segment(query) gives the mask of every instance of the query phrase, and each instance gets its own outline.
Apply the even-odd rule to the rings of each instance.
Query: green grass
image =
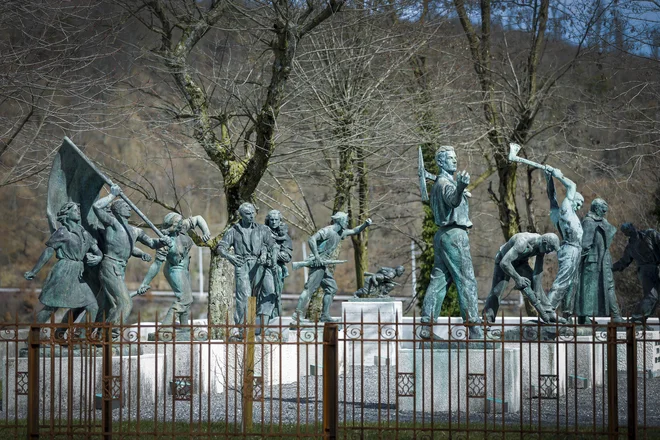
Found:
[[[382,426],[372,424],[340,426],[337,439],[384,440],[434,440],[438,439],[506,440],[558,440],[568,439],[575,440],[608,439],[607,433],[592,432],[589,427],[567,431],[547,429],[538,434],[536,426],[517,427],[513,426],[505,426],[508,432],[501,432],[502,426],[472,423],[468,426],[453,424],[450,431],[448,423],[434,424],[432,430],[430,424],[400,423],[397,430],[393,424]],[[218,422],[206,423],[165,422],[141,421],[140,423],[132,422],[113,423],[113,439],[165,440],[210,439],[252,439],[272,438],[289,439],[295,438],[316,439],[323,438],[321,425],[263,425],[255,423],[250,434],[244,435],[240,432],[240,426]],[[93,429],[78,422],[74,422],[75,429],[68,433],[65,426],[61,428],[55,427],[51,433],[50,426],[43,426],[39,438],[80,440],[87,439],[102,439],[100,421]],[[25,420],[7,425],[0,420],[0,439],[24,439],[27,435]],[[660,439],[660,427],[640,432],[638,437],[650,440]],[[619,433],[618,439],[626,439],[626,431],[624,427]]]

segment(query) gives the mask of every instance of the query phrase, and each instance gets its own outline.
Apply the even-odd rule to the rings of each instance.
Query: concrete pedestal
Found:
[[[485,412],[489,409],[500,411],[505,407],[507,412],[519,412],[521,404],[520,375],[520,350],[513,348],[498,349],[403,349],[399,351],[398,409],[405,411],[412,411],[429,413],[454,411]]]
[[[402,301],[349,301],[342,303],[342,321],[346,322],[343,339],[344,343],[340,340],[340,351],[345,351],[347,369],[351,366],[396,365],[397,361],[397,348],[396,338],[402,338],[403,327],[402,306]]]

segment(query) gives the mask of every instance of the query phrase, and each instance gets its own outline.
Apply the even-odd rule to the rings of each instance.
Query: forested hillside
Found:
[[[6,297],[2,320],[40,308],[32,288],[40,287],[48,272],[44,268],[36,281],[26,282],[21,275],[35,264],[49,235],[45,214],[48,168],[64,136],[70,137],[158,225],[169,210],[207,218],[216,244],[243,201],[256,202],[260,222],[271,208],[281,209],[294,243],[294,260],[302,259],[301,244],[339,209],[348,212],[354,226],[371,217],[375,223],[365,232],[344,242],[340,258],[350,260],[335,270],[340,293],[351,293],[362,284],[358,274],[386,265],[406,265],[405,281],[392,294],[411,297],[411,240],[422,257],[416,264],[422,290],[428,277],[428,265],[430,224],[421,201],[417,173],[417,148],[422,146],[429,170],[437,146],[455,145],[459,166],[471,173],[471,247],[481,299],[488,295],[494,253],[514,233],[522,231],[552,232],[543,173],[506,161],[508,142],[520,143],[524,157],[555,166],[576,182],[586,202],[580,216],[587,214],[592,198],[602,197],[610,204],[610,223],[634,222],[639,228],[657,228],[660,217],[660,71],[657,23],[660,11],[652,2],[602,2],[598,0],[454,1],[351,2],[344,0],[317,1],[137,0],[68,1],[5,0],[0,6],[0,207],[0,287],[24,287],[18,301]],[[231,267],[206,248],[204,268],[211,290],[210,314],[225,316],[233,291]],[[624,305],[642,296],[633,270],[616,275],[617,292]],[[127,284],[137,289],[149,265],[136,259],[128,265]],[[302,271],[292,271],[284,293],[300,293],[303,285]],[[618,234],[611,252],[615,260],[620,256],[626,240]],[[551,258],[543,280],[549,285],[556,271],[556,258]],[[169,289],[163,276],[156,277],[153,289]]]

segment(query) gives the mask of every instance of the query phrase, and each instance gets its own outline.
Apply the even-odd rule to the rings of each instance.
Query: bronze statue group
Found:
[[[555,168],[515,156],[520,146],[512,144],[509,159],[544,169],[552,219],[558,234],[517,233],[496,254],[492,286],[481,315],[478,310],[477,286],[471,257],[468,232],[472,226],[469,216],[469,173],[457,172],[457,159],[453,147],[441,146],[434,155],[440,173],[436,176],[425,170],[420,148],[419,175],[422,199],[429,202],[438,229],[434,237],[434,266],[422,305],[420,338],[435,338],[430,326],[438,317],[449,286],[456,284],[461,315],[468,326],[470,339],[483,338],[482,318],[491,323],[495,321],[502,294],[511,278],[543,323],[562,323],[575,316],[579,325],[589,323],[591,318],[610,316],[615,323],[623,321],[616,299],[612,272],[625,269],[632,261],[636,262],[644,296],[632,315],[632,320],[640,323],[655,312],[658,302],[660,251],[660,234],[653,230],[639,231],[630,223],[623,224],[621,230],[629,239],[623,257],[612,265],[609,249],[617,229],[605,219],[609,207],[603,199],[594,199],[588,214],[580,221],[577,214],[584,202],[574,183]],[[49,217],[52,233],[42,254],[32,270],[25,273],[25,279],[31,280],[55,254],[58,260],[47,277],[39,299],[44,307],[36,316],[37,323],[46,323],[59,308],[68,308],[73,320],[104,321],[119,325],[127,322],[132,309],[132,296],[147,293],[161,266],[176,298],[161,322],[166,325],[188,324],[193,300],[189,267],[192,231],[200,230],[200,241],[207,242],[211,235],[206,221],[199,215],[188,218],[173,212],[166,215],[158,230],[109,179],[102,175],[75,145],[66,138],[54,162],[49,183],[49,213],[54,203],[59,203],[56,219]],[[270,210],[262,224],[256,222],[256,209],[250,202],[239,207],[240,220],[226,231],[215,250],[234,266],[235,282],[234,324],[245,324],[248,296],[257,297],[257,313],[263,326],[282,314],[281,296],[293,252],[292,242],[280,211]],[[356,228],[350,229],[348,215],[342,211],[332,215],[330,224],[309,237],[310,259],[292,264],[294,268],[308,267],[310,272],[292,317],[292,327],[306,325],[305,314],[311,295],[321,287],[323,293],[321,322],[334,322],[329,310],[338,288],[331,267],[343,261],[333,259],[342,240],[365,230],[372,222],[368,219]],[[358,298],[388,296],[405,269],[400,266],[368,273],[363,287],[353,294]],[[125,283],[125,269],[131,255],[148,262],[153,258],[135,246],[136,240],[156,251],[156,257],[137,291],[131,296]],[[543,290],[544,255],[558,252],[558,273],[547,293]],[[155,239],[128,222],[133,208],[159,236]],[[557,202],[554,179],[565,185],[566,194],[561,204]],[[110,194],[98,199],[98,191],[105,184],[110,185]],[[426,180],[433,182],[429,195]],[[534,269],[527,261],[535,256]],[[233,336],[240,339],[244,336],[240,331]]]
[[[624,255],[618,262],[612,264],[609,249],[617,229],[605,219],[609,206],[601,197],[594,199],[588,214],[580,221],[577,214],[585,201],[574,183],[558,169],[516,157],[519,146],[512,143],[509,159],[545,170],[551,218],[561,239],[555,234],[517,233],[496,254],[492,285],[482,313],[483,319],[491,323],[495,321],[503,291],[511,278],[543,323],[566,323],[568,318],[576,317],[578,324],[589,324],[593,317],[611,317],[613,322],[623,322],[614,289],[613,271],[623,270],[634,260],[638,267],[638,275],[643,287],[644,295],[631,316],[633,322],[642,323],[655,312],[658,302],[660,251],[660,234],[653,230],[639,231],[630,223],[623,224],[620,229],[629,239]],[[466,191],[470,178],[466,172],[458,172],[454,178],[457,168],[456,154],[452,147],[445,146],[438,149],[435,156],[440,175],[435,176],[424,169],[421,147],[419,153],[419,174],[422,199],[429,202],[438,228],[434,238],[434,265],[422,308],[422,322],[427,324],[419,333],[422,338],[434,339],[430,324],[437,319],[449,285],[452,281],[457,288],[460,311],[464,322],[478,324],[482,322],[477,310],[477,289],[470,252],[468,232],[472,225],[469,218],[468,201],[470,194]],[[542,286],[544,256],[554,251],[558,252],[558,272],[547,295]],[[557,202],[554,179],[559,180],[567,190],[561,205]],[[469,325],[469,337],[476,340],[483,337],[482,327],[478,325]],[[426,186],[427,180],[434,181],[429,198]],[[534,269],[527,263],[530,257],[535,257]]]

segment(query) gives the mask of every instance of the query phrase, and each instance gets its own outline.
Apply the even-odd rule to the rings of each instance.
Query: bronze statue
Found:
[[[658,266],[660,262],[660,233],[652,229],[643,231],[637,230],[632,223],[625,223],[621,226],[621,230],[629,239],[628,243],[620,260],[613,264],[612,271],[622,271],[634,261],[637,266],[638,277],[642,285],[644,297],[637,305],[631,317],[632,321],[636,323],[644,323],[648,317],[654,314],[658,304],[658,291],[660,287],[660,277],[658,273]]]
[[[105,316],[105,321],[117,324],[128,321],[132,308],[132,300],[125,283],[125,271],[128,260],[131,256],[138,257],[145,261],[151,261],[151,256],[145,253],[135,246],[135,240],[139,241],[152,249],[157,249],[169,243],[169,239],[165,237],[157,240],[148,237],[143,230],[128,224],[128,219],[131,214],[131,208],[122,198],[113,202],[110,208],[110,212],[106,209],[115,198],[121,194],[121,189],[116,185],[112,185],[109,195],[96,201],[93,206],[94,212],[104,227],[101,233],[104,240],[103,259],[100,266],[99,276],[101,287],[98,317],[99,322]]]
[[[583,236],[582,241],[582,256],[580,268],[580,278],[579,287],[573,303],[568,306],[573,315],[578,316],[578,324],[590,323],[590,317],[612,316],[612,322],[625,322],[621,316],[615,293],[614,281],[611,267],[612,263],[609,249],[617,229],[605,219],[608,209],[608,205],[603,199],[597,198],[592,201],[589,212],[582,221]]]
[[[435,158],[440,174],[435,176],[425,171],[420,147],[419,154],[419,168],[422,199],[427,192],[425,179],[429,179],[434,181],[430,196],[430,204],[438,230],[434,237],[434,263],[429,284],[424,297],[421,314],[421,322],[426,323],[435,322],[440,313],[447,291],[451,283],[455,283],[458,293],[460,311],[464,322],[475,324],[481,323],[477,306],[478,299],[476,278],[474,272],[470,250],[468,231],[472,226],[469,216],[468,193],[466,189],[470,181],[470,175],[464,171],[459,172],[454,179],[457,168],[457,159],[453,146],[442,146],[437,150]],[[483,330],[477,325],[469,326],[469,338],[474,339],[483,338]],[[428,339],[434,337],[427,325],[419,332],[422,338]]]
[[[337,285],[332,273],[328,270],[329,264],[336,264],[336,261],[328,260],[345,237],[361,233],[365,229],[373,223],[369,218],[361,225],[353,229],[348,229],[348,214],[340,211],[331,216],[332,224],[321,229],[309,238],[308,244],[312,253],[312,258],[302,264],[293,264],[294,269],[298,267],[309,266],[310,270],[306,284],[300,296],[292,318],[292,327],[304,322],[304,311],[312,295],[320,286],[324,291],[322,312],[320,322],[337,322],[330,315],[330,307],[337,291]]]
[[[98,308],[97,301],[92,290],[82,277],[85,265],[95,266],[101,262],[102,254],[95,240],[81,225],[81,216],[79,204],[72,202],[67,202],[57,213],[57,220],[61,226],[54,232],[46,243],[46,248],[32,270],[25,273],[24,277],[31,281],[55,253],[57,260],[46,280],[39,298],[44,307],[36,316],[36,322],[41,323],[47,322],[59,308],[78,309],[85,309],[89,320],[95,320]]]
[[[367,276],[364,283],[364,287],[360,288],[353,294],[355,298],[383,298],[388,297],[391,291],[394,287],[399,285],[394,279],[403,275],[405,270],[404,266],[397,266],[396,268],[386,267],[382,267],[375,273],[365,272],[364,275]]]
[[[193,302],[191,280],[189,267],[190,263],[189,252],[195,242],[187,235],[187,231],[199,228],[202,233],[202,240],[206,243],[210,238],[210,232],[206,222],[200,215],[185,219],[178,213],[171,212],[166,215],[163,221],[161,232],[169,239],[168,245],[158,249],[155,260],[149,269],[137,293],[141,295],[147,292],[150,288],[150,283],[160,270],[161,266],[165,263],[164,274],[173,291],[176,298],[161,322],[163,324],[172,324],[178,319],[181,326],[189,323],[190,308]]]
[[[263,268],[268,262],[268,250],[274,243],[271,230],[268,226],[255,223],[256,209],[251,203],[244,203],[238,208],[242,219],[226,232],[216,248],[218,254],[229,261],[235,268],[235,305],[234,320],[235,324],[245,324],[248,297],[260,289],[265,289],[265,295],[275,294],[271,276],[270,282],[258,286],[259,282],[263,281]],[[232,254],[228,251],[231,247],[235,250]],[[239,332],[239,338],[243,334]]]
[[[488,322],[493,323],[499,308],[501,296],[511,277],[515,282],[516,286],[523,294],[537,311],[542,321],[547,322],[555,321],[554,313],[546,310],[542,303],[545,294],[543,290],[542,280],[544,260],[546,254],[557,251],[561,246],[558,237],[552,233],[541,235],[534,233],[517,233],[507,243],[502,246],[496,255],[493,275],[492,288],[484,306],[483,315]],[[535,256],[534,270],[529,266],[528,259]]]

